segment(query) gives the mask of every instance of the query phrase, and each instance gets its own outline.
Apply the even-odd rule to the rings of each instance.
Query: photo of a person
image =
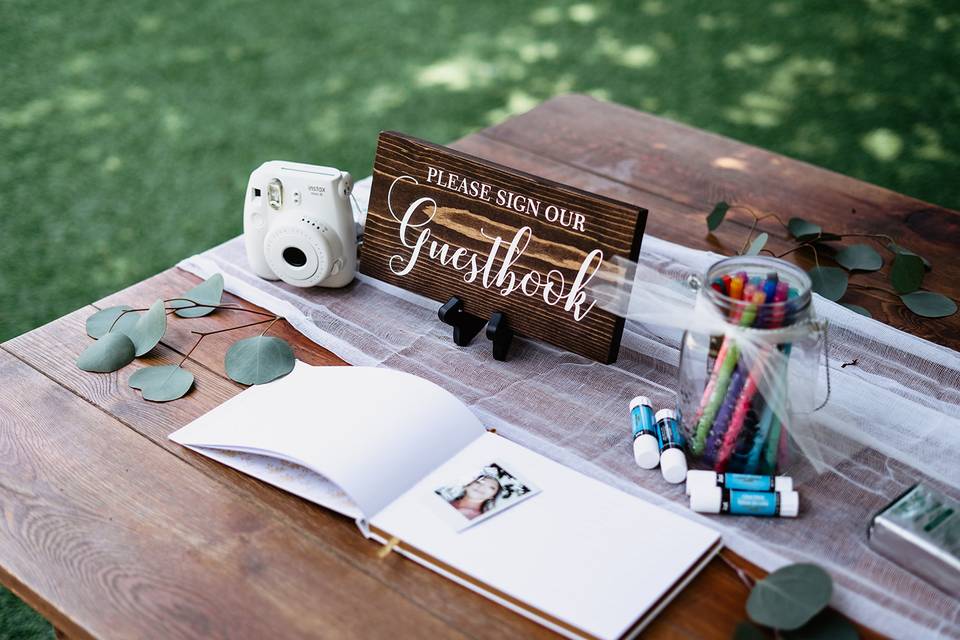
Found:
[[[464,486],[464,494],[450,503],[468,519],[472,519],[482,514],[493,507],[501,488],[499,481],[491,476],[484,475],[477,478]]]
[[[446,485],[435,490],[436,494],[452,507],[469,523],[484,519],[536,493],[536,489],[507,470],[499,463],[492,462],[482,467],[479,473],[473,473],[462,483]]]

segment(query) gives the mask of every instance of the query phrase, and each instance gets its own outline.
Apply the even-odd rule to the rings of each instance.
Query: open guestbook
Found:
[[[567,636],[611,639],[636,634],[721,548],[718,533],[581,474],[486,430],[466,406],[437,385],[412,375],[388,369],[361,367],[314,367],[298,362],[292,374],[273,383],[249,389],[169,436],[172,440],[299,496],[355,519],[363,534],[458,583]]]

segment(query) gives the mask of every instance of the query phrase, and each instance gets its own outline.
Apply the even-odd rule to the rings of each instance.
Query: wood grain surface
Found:
[[[207,337],[185,365],[196,375],[196,388],[180,401],[163,404],[145,403],[126,381],[138,367],[178,361],[195,343],[190,331],[223,328],[245,322],[241,313],[220,313],[190,321],[173,318],[162,343],[145,358],[112,375],[79,372],[72,361],[88,342],[82,324],[95,309],[122,303],[137,305],[181,293],[198,283],[196,278],[174,268],[0,346],[0,580],[54,623],[68,637],[190,638],[195,637],[430,637],[521,638],[554,637],[551,632],[393,553],[380,560],[376,546],[361,537],[353,522],[169,442],[167,435],[242,390],[223,373],[223,356],[230,342],[259,330],[255,328]],[[575,167],[576,153],[551,159],[502,141],[496,128],[458,142],[472,153],[650,207],[654,234],[668,238],[669,222],[658,211],[689,217],[686,244],[697,244],[694,227],[703,232],[701,211],[623,181],[612,158],[592,173]],[[714,560],[647,629],[644,638],[729,638],[737,622],[744,620],[747,589],[722,559]],[[558,119],[557,113],[581,104],[580,120],[627,118],[621,108],[574,96],[552,101],[524,117],[525,127],[559,145],[580,126]],[[270,330],[291,342],[298,358],[315,365],[344,365],[343,361],[305,339],[283,321]],[[722,556],[756,578],[764,572],[727,550]],[[622,130],[623,143],[650,136],[638,125]],[[708,138],[705,144],[685,143],[689,151],[708,148],[713,135],[691,132]],[[225,301],[258,309],[228,294]],[[862,637],[880,637],[861,626]],[[931,260],[950,251],[926,252]]]
[[[498,165],[393,132],[380,134],[364,236],[361,272],[443,303],[455,295],[463,302],[465,312],[487,319],[496,311],[505,313],[511,328],[520,335],[537,338],[601,362],[616,360],[624,320],[598,307],[591,309],[590,298],[584,295],[583,311],[570,305],[578,294],[577,282],[614,272],[612,257],[637,258],[646,214],[642,209]],[[432,200],[415,208],[408,231],[399,223],[408,207],[426,197]],[[434,246],[449,246],[450,263],[432,259]],[[529,236],[518,242],[519,251],[511,257],[509,248],[520,230],[529,228]],[[430,236],[422,250],[411,249],[420,233]],[[461,269],[456,269],[456,250],[465,250]],[[509,279],[496,277],[502,268],[513,272]],[[493,269],[481,276],[477,275],[489,263]],[[509,205],[516,199],[518,212]]]

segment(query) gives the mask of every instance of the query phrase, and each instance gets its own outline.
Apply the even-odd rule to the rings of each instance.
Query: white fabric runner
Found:
[[[482,332],[468,348],[454,346],[450,328],[437,320],[438,303],[362,276],[345,289],[301,289],[259,279],[248,268],[241,237],[181,262],[180,267],[201,277],[223,272],[228,291],[281,315],[308,338],[353,364],[390,367],[425,377],[453,392],[486,423],[507,437],[578,470],[673,511],[721,530],[726,546],[768,571],[796,561],[811,561],[825,567],[835,577],[834,607],[875,630],[896,637],[960,637],[960,602],[874,553],[867,545],[866,532],[870,517],[911,485],[921,480],[960,499],[960,354],[859,315],[817,296],[816,313],[830,322],[831,401],[815,415],[820,428],[837,432],[833,470],[800,485],[801,515],[797,520],[698,515],[687,508],[682,486],[667,485],[658,472],[638,469],[632,458],[628,401],[636,395],[648,395],[656,408],[673,407],[680,333],[627,321],[618,362],[606,366],[535,341],[515,339],[508,363],[494,361]],[[674,278],[701,273],[720,256],[675,245],[646,235],[640,261]],[[368,180],[358,183],[356,193],[365,208]],[[654,537],[656,532],[638,532],[638,539]],[[638,541],[624,541],[625,552]],[[827,392],[822,375],[820,394]]]

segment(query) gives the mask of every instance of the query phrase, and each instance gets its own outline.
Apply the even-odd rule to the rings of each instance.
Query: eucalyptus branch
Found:
[[[841,234],[837,234],[842,238],[853,237],[861,237],[886,240],[888,244],[895,244],[894,239],[890,236],[886,234],[864,233],[845,233]]]
[[[191,331],[191,333],[202,337],[231,331],[249,327],[269,323],[274,323],[281,318],[278,316],[273,316],[269,319],[263,320],[227,328],[209,331]]]
[[[185,366],[207,336],[262,325],[267,326],[259,335],[236,341],[229,348],[224,358],[224,372],[228,378],[244,385],[266,384],[293,371],[296,360],[289,343],[281,337],[263,337],[282,318],[275,314],[234,304],[222,304],[223,288],[223,274],[215,274],[189,291],[177,297],[157,300],[148,308],[133,309],[120,305],[99,310],[88,318],[86,324],[87,335],[97,340],[83,351],[77,359],[77,366],[84,371],[107,373],[118,370],[160,344],[170,324],[168,316],[189,309],[195,309],[195,313],[179,313],[181,317],[189,319],[203,316],[214,310],[245,312],[254,316],[253,321],[218,329],[189,332],[198,337],[175,365],[144,365],[129,378],[129,386],[140,391],[145,400],[165,402],[181,398],[193,388],[196,377]],[[114,334],[111,340],[98,340],[116,329],[118,323],[126,314],[147,312],[124,323],[124,335]]]
[[[263,316],[274,317],[274,314],[232,305],[226,305],[218,304],[216,305],[200,303],[186,298],[172,298],[164,301],[165,303],[177,301],[183,301],[191,303],[189,306],[167,308],[176,311],[185,309],[198,308],[207,308],[221,310],[240,311]]]
[[[182,367],[185,362],[200,344],[205,336],[206,335],[200,335],[195,343],[183,357],[177,367]]]
[[[895,291],[881,287],[850,282],[848,286],[852,288],[867,290],[873,290],[885,293],[893,297],[897,300],[900,300],[900,295],[895,292]]]
[[[757,581],[744,570],[725,557],[724,553],[719,553],[718,556],[727,566],[733,570],[741,581],[748,589],[752,589]]]
[[[261,333],[260,335],[262,336],[266,334],[280,318],[279,316],[276,316],[270,323]]]
[[[204,304],[185,298],[173,298],[164,300],[164,303],[179,301],[189,302],[189,306],[177,307],[165,307],[165,313],[168,315],[184,309],[201,308],[208,308],[217,310],[238,311],[273,318],[274,314],[232,305],[220,305]],[[149,308],[124,309],[111,324],[108,333],[113,330],[119,320],[128,313],[141,312],[149,311]]]
[[[752,239],[753,234],[757,227],[759,220],[758,216],[754,216],[754,220],[748,232],[746,239],[739,252],[740,255],[743,255]]]
[[[901,303],[917,316],[927,318],[940,318],[955,314],[959,310],[956,301],[942,294],[921,287],[925,271],[932,270],[929,261],[898,244],[890,234],[861,232],[837,233],[825,231],[821,226],[798,217],[790,218],[787,223],[776,213],[763,211],[746,204],[731,204],[720,200],[706,217],[708,232],[712,233],[721,225],[729,212],[739,209],[754,218],[748,226],[748,231],[738,254],[743,255],[748,252],[782,258],[806,248],[811,250],[815,269],[807,269],[813,280],[813,291],[821,293],[827,291],[836,299],[840,299],[850,286],[857,287],[848,280],[855,271],[878,272],[885,266],[879,251],[868,243],[848,244],[834,253],[826,252],[838,266],[821,267],[817,243],[844,241],[852,238],[866,238],[880,244],[896,258],[888,272],[890,281],[907,279],[917,285],[911,293],[903,295],[885,288],[861,286],[879,291]],[[757,242],[754,236],[761,227],[760,222],[772,218],[787,231],[795,246],[778,254],[765,247],[768,238],[766,234],[758,235],[764,242]],[[793,262],[806,268],[804,261],[791,258]],[[832,251],[835,245],[826,245]]]
[[[737,204],[730,205],[729,210],[739,209],[750,213],[754,218],[757,223],[770,218],[774,219],[787,230],[789,230],[788,225],[782,221],[778,214],[770,212],[765,214],[759,212],[749,205]]]
[[[800,250],[806,247],[810,249],[813,253],[814,260],[815,264],[819,269],[820,266],[819,259],[817,250],[814,244],[809,242],[805,242],[781,254],[773,256],[778,258],[782,258],[785,256]]]
[[[240,329],[263,324],[270,323],[261,335],[262,335],[272,327],[274,323],[280,320],[280,316],[273,316],[272,318],[227,328],[210,331],[191,331],[191,333],[197,335],[198,339],[190,349],[183,357],[178,365],[181,367],[200,344],[204,338],[210,335],[227,332]],[[237,309],[247,311],[246,309]]]

